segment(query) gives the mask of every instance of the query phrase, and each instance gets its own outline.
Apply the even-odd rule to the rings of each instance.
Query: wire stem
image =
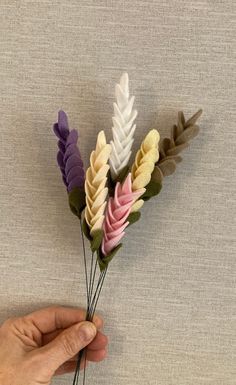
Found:
[[[84,365],[83,380],[83,385],[85,385],[86,379],[86,368],[87,354],[87,349],[85,349],[84,361]]]
[[[80,366],[82,359],[84,351],[84,349],[82,349],[79,353],[76,366],[75,373],[73,381],[73,385],[77,385],[78,383],[80,371]]]
[[[94,268],[92,280],[91,287],[90,300],[89,307],[91,306],[92,294],[93,294],[94,284],[96,276],[97,270],[98,261],[96,258],[95,266]]]
[[[93,319],[96,309],[101,292],[104,282],[107,270],[107,267],[104,271],[100,272],[95,290],[94,289],[98,264],[98,260],[96,257],[96,261],[94,264],[94,252],[92,253],[91,258],[90,270],[89,277],[88,276],[87,262],[84,237],[81,218],[80,219],[80,225],[82,241],[84,262],[85,274],[86,283],[87,301],[87,305],[86,320],[91,321]],[[83,381],[83,385],[85,385],[86,379],[86,369],[87,351],[86,347],[79,352],[73,381],[73,385],[78,385],[79,380],[80,368],[82,360],[84,354],[84,362]]]
[[[94,253],[93,251],[91,258],[90,274],[89,283],[89,294],[88,307],[89,309],[92,293],[92,283],[93,269],[94,257]]]
[[[85,244],[83,231],[82,226],[82,222],[80,217],[80,226],[82,242],[83,250],[84,262],[85,274],[86,284],[87,300],[87,308],[89,305],[89,299],[88,282],[88,277],[87,264],[86,257]]]
[[[101,284],[98,292],[96,300],[93,307],[91,315],[91,319],[93,319],[95,313],[99,298],[100,298],[101,292],[104,284],[105,276],[106,278],[107,269],[108,268],[106,268],[103,274],[102,281],[101,279]]]
[[[103,274],[101,271],[100,273],[97,284],[93,297],[92,301],[90,301],[89,314],[89,320],[93,320],[91,318],[91,309],[92,309],[95,302],[97,293],[98,293],[99,289]]]

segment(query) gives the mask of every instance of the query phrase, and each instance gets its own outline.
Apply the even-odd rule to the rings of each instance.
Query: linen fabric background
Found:
[[[98,131],[104,129],[110,141],[115,87],[123,71],[129,72],[131,93],[136,96],[135,106],[139,111],[134,149],[137,149],[145,133],[151,128],[157,128],[162,136],[168,135],[172,124],[176,122],[177,111],[183,109],[188,118],[202,106],[204,113],[200,121],[201,134],[183,154],[184,159],[173,176],[166,178],[161,194],[143,207],[141,220],[127,231],[124,247],[111,264],[98,309],[105,319],[105,331],[110,336],[109,358],[99,365],[91,365],[88,371],[88,384],[119,385],[230,385],[236,383],[236,361],[235,218],[236,214],[235,147],[235,93],[235,26],[236,6],[234,1],[219,0],[186,1],[155,0],[143,1],[99,0],[16,1],[0,0],[0,79],[1,191],[0,322],[11,316],[21,315],[47,305],[57,304],[78,306],[85,304],[85,284],[81,242],[77,220],[68,210],[67,197],[56,162],[56,141],[51,128],[61,107],[68,113],[71,128],[78,128],[80,135],[79,145],[87,167],[90,153],[94,147]],[[71,383],[72,375],[54,379],[52,384],[63,385]]]

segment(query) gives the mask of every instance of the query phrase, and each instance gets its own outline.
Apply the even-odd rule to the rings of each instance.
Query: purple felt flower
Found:
[[[68,192],[70,192],[76,187],[83,188],[84,186],[85,175],[82,161],[80,152],[77,146],[78,133],[75,129],[69,130],[67,115],[63,110],[58,112],[58,122],[53,125],[53,129],[55,134],[59,138],[58,145],[59,150],[57,156],[57,161],[59,166],[61,170],[62,176],[63,181],[67,188]]]

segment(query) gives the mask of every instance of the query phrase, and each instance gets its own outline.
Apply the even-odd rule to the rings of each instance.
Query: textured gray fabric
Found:
[[[236,11],[235,2],[223,0],[181,1],[160,0],[138,1],[47,0],[35,1],[0,0],[0,81],[1,189],[0,322],[10,316],[23,314],[48,304],[84,305],[85,291],[81,244],[77,221],[69,212],[65,193],[55,161],[56,141],[50,129],[61,106],[69,113],[71,126],[79,129],[81,151],[87,163],[99,129],[104,129],[109,138],[115,85],[124,69],[129,73],[139,115],[137,121],[136,148],[149,127],[159,128],[161,135],[166,135],[176,119],[177,111],[182,108],[188,117],[200,107],[204,109],[201,134],[184,153],[184,160],[174,175],[166,179],[163,190],[159,197],[145,205],[141,221],[129,229],[123,250],[111,264],[99,309],[106,319],[106,332],[110,337],[109,357],[105,362],[90,368],[88,374],[88,384],[210,385],[234,385],[236,380],[236,344],[235,235],[236,231],[235,132],[235,21]],[[66,385],[71,383],[72,376],[54,379],[54,384]]]

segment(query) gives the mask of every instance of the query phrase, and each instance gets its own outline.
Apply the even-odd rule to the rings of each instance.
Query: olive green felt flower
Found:
[[[188,142],[194,138],[199,133],[199,128],[196,122],[201,115],[203,110],[199,109],[190,119],[186,120],[182,111],[178,112],[178,120],[177,124],[173,125],[170,138],[165,138],[161,141],[159,149],[160,153],[160,157],[157,163],[153,172],[153,177],[157,182],[162,183],[163,177],[171,175],[175,171],[177,163],[182,162],[182,158],[179,154],[190,144]]]

